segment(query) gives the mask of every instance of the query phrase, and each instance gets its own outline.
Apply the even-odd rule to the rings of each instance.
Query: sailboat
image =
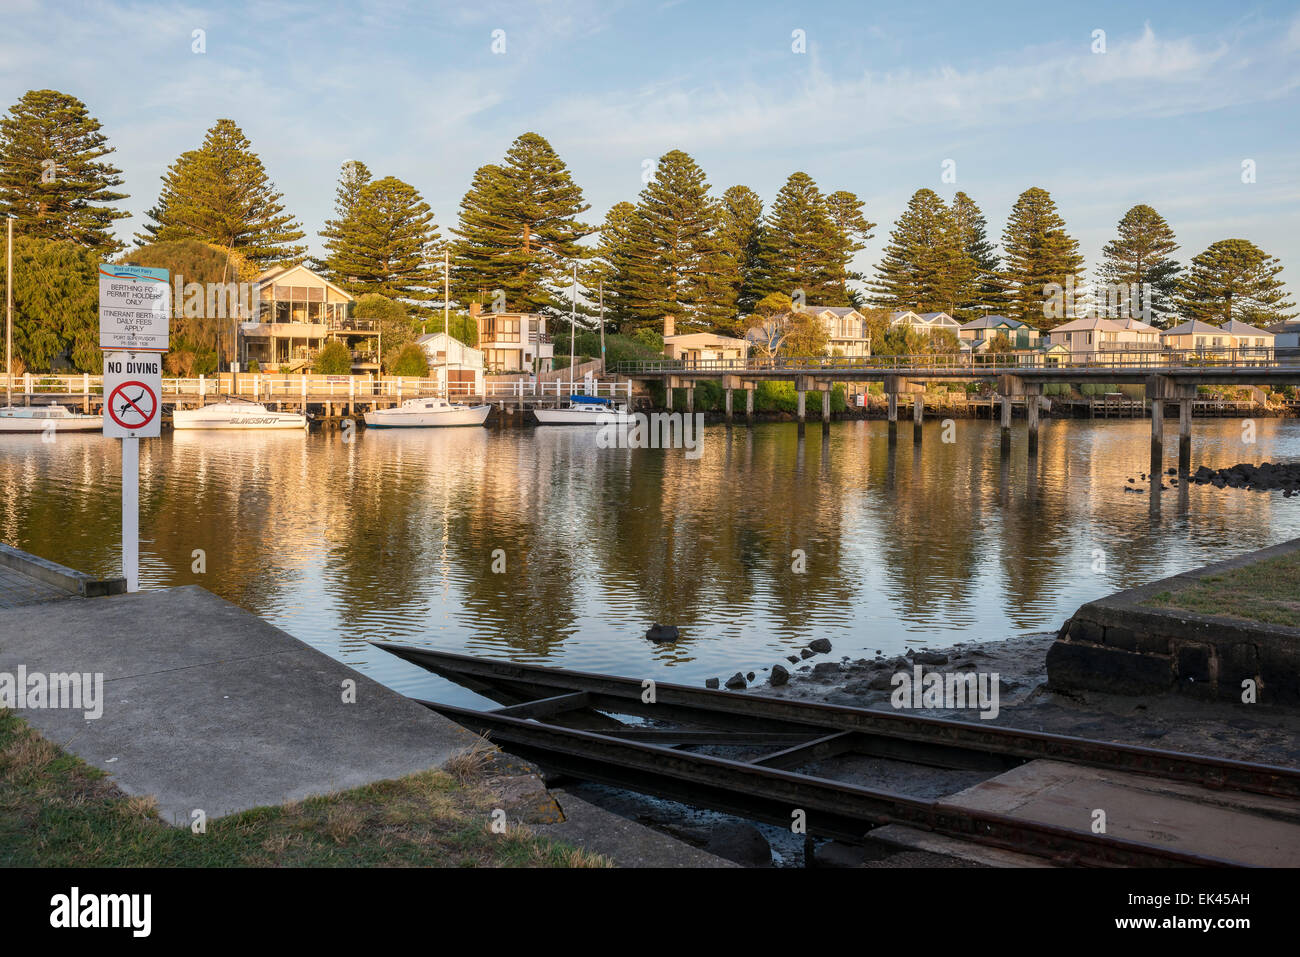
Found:
[[[75,413],[58,404],[52,403],[45,406],[7,406],[0,409],[0,433],[34,433],[74,431],[79,432],[102,432],[103,416]]]
[[[449,328],[449,257],[444,257],[444,366],[443,371],[444,397],[420,397],[407,400],[397,407],[369,411],[364,414],[364,420],[368,428],[416,428],[478,426],[483,425],[490,411],[490,404],[472,406],[449,402],[449,359],[451,339]]]
[[[207,429],[235,430],[290,429],[307,430],[309,418],[302,413],[269,410],[264,404],[225,395],[222,401],[187,410],[178,409],[173,412],[172,421],[174,430]]]
[[[625,423],[628,419],[628,409],[626,404],[616,404],[608,398],[574,394],[569,396],[569,404],[566,408],[548,409],[536,408],[532,411],[540,425],[577,425],[582,424],[601,425]]]

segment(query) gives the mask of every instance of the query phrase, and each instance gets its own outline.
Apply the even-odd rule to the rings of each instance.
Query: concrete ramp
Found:
[[[163,819],[186,826],[196,808],[212,818],[255,807],[320,795],[434,767],[477,740],[473,734],[197,586],[15,608],[0,608],[0,672],[103,673],[103,715],[88,721],[81,710],[26,709],[16,712],[49,739],[109,774],[128,795],[156,795]],[[344,681],[355,681],[355,704],[344,703]]]
[[[1201,787],[1130,773],[1073,765],[1047,760],[1034,760],[953,795],[945,803],[1083,831],[1091,830],[1094,812],[1105,812],[1106,835],[1209,856],[1245,866],[1300,867],[1300,807],[1285,799]],[[941,853],[994,866],[1035,866],[1035,862],[1018,855],[894,825],[871,832],[872,837],[890,844]]]

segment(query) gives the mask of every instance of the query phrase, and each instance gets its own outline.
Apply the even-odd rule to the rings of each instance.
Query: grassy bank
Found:
[[[453,760],[445,770],[432,770],[323,797],[256,809],[207,823],[206,834],[172,826],[160,819],[153,798],[127,797],[105,774],[46,740],[12,712],[0,708],[0,866],[200,867],[205,866],[332,866],[529,867],[608,866],[603,859],[539,837],[514,824],[503,833],[493,833],[487,822],[498,800],[483,780],[483,762],[472,757]]]
[[[1222,616],[1288,627],[1300,627],[1300,553],[1293,553],[1203,578],[1187,587],[1155,594],[1146,604],[1208,615]]]

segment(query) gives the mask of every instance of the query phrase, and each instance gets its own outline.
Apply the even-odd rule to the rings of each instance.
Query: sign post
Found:
[[[169,345],[170,291],[168,270],[103,263],[99,267],[100,348],[104,353],[103,396],[104,435],[121,439],[122,491],[122,565],[128,593],[139,590],[139,437],[159,437],[161,414],[161,357]]]

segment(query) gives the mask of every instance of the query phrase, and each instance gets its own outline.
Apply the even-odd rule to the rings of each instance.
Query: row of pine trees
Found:
[[[588,218],[591,207],[563,161],[543,136],[529,132],[517,138],[500,162],[478,168],[460,204],[457,222],[444,237],[428,204],[414,186],[356,160],[342,166],[332,216],[321,231],[323,253],[311,265],[357,297],[371,294],[402,302],[418,317],[442,308],[444,255],[449,260],[452,301],[567,315],[575,272],[585,316],[601,309],[611,331],[659,327],[666,313],[675,315],[678,331],[742,332],[760,301],[774,293],[821,305],[944,311],[962,320],[997,312],[1045,329],[1072,317],[1043,308],[1052,285],[1087,288],[1083,258],[1049,192],[1036,186],[1020,194],[1007,219],[997,251],[981,208],[963,191],[947,203],[931,189],[918,189],[892,228],[881,259],[870,278],[854,271],[852,263],[876,230],[858,196],[846,190],[823,191],[806,172],[793,172],[766,210],[758,193],[740,184],[716,193],[694,158],[679,149],[664,153],[635,201],[618,202],[598,224]],[[22,236],[71,244],[104,256],[124,253],[112,224],[125,216],[122,172],[111,164],[112,147],[83,102],[59,91],[41,90],[26,93],[0,121],[0,210],[16,215]],[[136,241],[138,248],[189,239],[211,244],[257,269],[306,259],[305,230],[290,212],[249,141],[233,121],[221,118],[198,146],[174,160]],[[1180,247],[1168,222],[1147,204],[1126,211],[1095,273],[1094,282],[1145,286],[1155,317],[1268,322],[1291,317],[1279,261],[1245,239],[1224,239],[1193,258],[1187,270],[1173,257]]]

